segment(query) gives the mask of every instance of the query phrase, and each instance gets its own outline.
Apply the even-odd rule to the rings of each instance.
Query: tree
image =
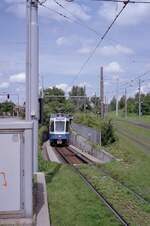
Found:
[[[70,92],[69,93],[70,99],[71,99],[73,104],[77,105],[78,110],[84,111],[83,110],[85,109],[85,105],[88,105],[88,108],[90,108],[88,101],[86,97],[86,92],[85,87],[79,86],[73,86]],[[77,99],[76,97],[77,95]]]
[[[12,115],[13,113],[13,109],[15,105],[14,103],[10,101],[11,102],[6,101],[2,103],[0,103],[0,115],[10,115],[8,114]]]
[[[135,99],[131,97],[129,97],[127,101],[128,105],[128,112],[131,113],[135,112],[135,107],[136,107],[135,103]]]
[[[49,122],[50,115],[56,113],[72,113],[74,111],[75,107],[73,103],[65,98],[65,94],[63,90],[61,89],[55,88],[57,87],[54,87],[46,89],[44,91],[43,110],[43,121],[44,125],[48,126]]]
[[[111,111],[115,111],[116,107],[116,99],[114,95],[110,103],[110,109]]]
[[[125,107],[125,95],[124,95],[120,98],[119,103],[119,109],[124,109]]]
[[[73,86],[70,92],[69,91],[69,96],[86,96],[86,92],[85,87],[79,86]]]
[[[143,116],[144,115],[150,115],[150,92],[148,93],[143,97],[141,107]]]

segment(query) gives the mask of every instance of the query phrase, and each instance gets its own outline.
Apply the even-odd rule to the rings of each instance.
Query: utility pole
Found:
[[[107,113],[107,97],[105,96],[104,111],[104,115],[108,114]]]
[[[100,83],[100,106],[101,118],[105,117],[104,116],[104,87],[103,72],[103,67],[101,67]]]
[[[30,0],[27,0],[26,3],[26,102],[25,104],[26,120],[30,120],[30,101],[31,97],[30,90],[31,92],[30,83],[31,79],[30,78],[31,60],[30,52],[31,48],[31,25],[30,27],[31,21],[31,11]]]
[[[125,87],[125,118],[127,118],[127,89]]]
[[[26,84],[27,82],[26,89],[26,96],[27,94],[26,103],[26,119],[28,120],[32,120],[34,125],[33,134],[33,171],[36,172],[38,171],[38,124],[39,112],[38,103],[39,89],[38,91],[39,83],[39,43],[38,38],[39,40],[38,27],[38,0],[27,0],[27,57],[26,62],[27,60],[26,66],[27,64],[26,73],[27,79]]]
[[[139,79],[139,96],[138,100],[139,104],[139,118],[141,115],[141,79]]]
[[[119,86],[119,78],[117,78],[117,82],[116,93],[116,116],[118,116],[118,100]]]

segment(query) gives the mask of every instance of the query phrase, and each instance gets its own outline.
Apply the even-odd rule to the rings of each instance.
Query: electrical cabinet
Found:
[[[1,119],[0,122],[0,218],[3,218],[6,214],[8,218],[10,214],[11,218],[13,215],[19,217],[32,217],[32,181],[33,169],[32,165],[33,135],[33,126],[32,122],[26,121],[16,121],[8,119]]]

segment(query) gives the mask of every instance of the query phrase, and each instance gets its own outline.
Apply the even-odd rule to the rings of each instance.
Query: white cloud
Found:
[[[103,55],[107,56],[111,56],[123,54],[128,55],[132,55],[134,52],[132,49],[122,45],[118,44],[114,46],[112,45],[105,46],[101,48],[100,48],[99,52]]]
[[[104,66],[104,70],[105,72],[114,74],[123,72],[123,70],[119,63],[117,62],[113,62],[109,63],[109,64]]]
[[[74,2],[70,3],[66,1],[62,2],[64,3],[61,2],[62,5],[74,15],[79,18],[85,21],[87,21],[91,19],[91,16],[89,15],[90,9],[87,5],[81,4],[83,5],[80,5]],[[67,11],[65,11],[65,14],[70,17],[72,17],[70,13],[67,13]],[[73,18],[75,18],[74,16]],[[60,7],[59,8],[60,10]],[[63,11],[64,13],[64,10]]]
[[[150,11],[150,7],[147,5],[137,4],[131,5],[133,4],[129,4],[126,8],[122,13],[122,14],[119,18],[117,22],[118,24],[123,25],[135,25],[141,22],[146,18],[150,16],[149,11]],[[104,3],[103,4],[100,9],[98,13],[99,13],[99,15],[106,19],[106,20],[111,21],[113,20],[117,13],[116,10],[116,4]],[[118,4],[118,13],[121,8],[122,8],[122,4]]]
[[[83,87],[85,86],[87,88],[91,88],[92,86],[87,82],[82,82],[77,85]]]
[[[90,47],[83,47],[77,50],[77,52],[81,54],[89,54],[92,50],[92,48]]]
[[[9,87],[9,83],[7,82],[3,82],[1,83],[0,84],[0,89],[4,89]]]
[[[96,53],[101,55],[104,56],[108,57],[110,56],[125,55],[130,55],[134,54],[134,51],[132,49],[122,45],[118,44],[114,45],[110,45],[104,46],[98,49]],[[94,46],[84,46],[77,50],[77,53],[83,54],[87,54],[91,53],[94,48]]]
[[[66,44],[67,41],[65,37],[60,37],[56,40],[56,44],[59,46],[63,46],[62,45]]]
[[[141,92],[146,94],[146,93],[150,91],[150,82],[148,82],[148,83],[141,86]]]
[[[44,3],[47,7],[51,8],[49,10],[41,6],[41,8],[39,5],[39,15],[43,17],[48,17],[58,21],[61,20],[66,20],[66,19],[60,16],[53,11],[54,10],[58,11],[58,12],[63,14],[67,16],[72,18],[72,19],[76,20],[72,15],[59,6],[53,1],[47,1]],[[78,4],[73,2],[71,3],[65,1],[62,3],[61,4],[77,17],[82,20],[86,21],[90,20],[91,16],[89,14],[90,9],[86,6],[82,5],[81,6]],[[25,4],[14,4],[14,2],[19,2],[17,1],[9,0],[5,0],[5,2],[7,2],[9,4],[6,10],[8,12],[10,12],[21,18],[25,17],[26,11],[26,9]],[[26,2],[22,0],[22,2],[23,2],[25,3]]]
[[[9,4],[7,8],[6,7],[6,12],[15,14],[16,16],[20,18],[24,18],[26,15],[26,10],[25,1],[23,0],[22,1],[16,0],[17,1],[13,0],[5,0],[5,2]],[[18,4],[13,4],[16,3]]]
[[[25,73],[23,72],[18,74],[12,75],[9,77],[9,81],[12,83],[24,83],[25,81]]]
[[[65,93],[68,93],[71,89],[72,87],[65,83],[60,83],[62,84],[58,84],[54,86],[58,88],[58,89],[62,89]],[[52,88],[52,87],[53,86],[49,87]]]

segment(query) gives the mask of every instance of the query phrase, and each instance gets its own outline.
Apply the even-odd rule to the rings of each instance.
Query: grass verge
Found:
[[[131,225],[136,225],[149,226],[150,218],[150,205],[146,203],[142,200],[136,196],[128,189],[112,178],[108,175],[107,175],[103,172],[97,167],[93,166],[89,166],[85,165],[87,166],[82,166],[80,167],[80,171],[87,177],[97,190],[101,192],[109,201],[124,217],[130,224]]]
[[[119,226],[121,225],[115,217],[105,205],[97,198],[96,194],[91,191],[84,183],[80,177],[68,166],[54,163],[46,162],[46,164],[44,160],[44,164],[42,167],[43,170],[46,170],[46,176],[47,186],[48,200],[52,225],[55,226],[97,226],[101,225],[106,226]]]

